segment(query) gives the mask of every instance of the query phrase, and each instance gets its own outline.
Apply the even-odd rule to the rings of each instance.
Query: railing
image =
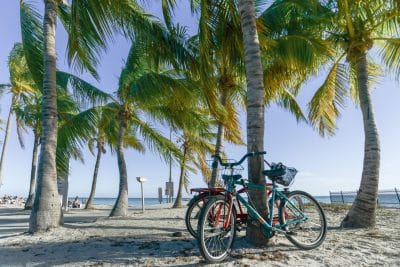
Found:
[[[378,192],[378,195],[377,204],[382,206],[391,207],[399,207],[400,209],[400,191],[397,187],[392,190],[382,190]],[[330,192],[330,202],[333,203],[349,204],[354,202],[355,199],[357,194],[357,191],[340,191],[338,192]]]

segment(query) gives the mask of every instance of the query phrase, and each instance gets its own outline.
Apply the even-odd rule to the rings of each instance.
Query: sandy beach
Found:
[[[18,207],[0,206],[0,266],[7,266],[122,266],[194,266],[206,264],[199,254],[196,242],[186,230],[184,222],[185,209],[170,209],[168,204],[149,206],[144,213],[132,207],[128,218],[108,218],[109,207],[103,206],[91,211],[76,209],[70,210],[64,215],[64,227],[41,234],[33,235],[27,234],[29,213]],[[218,266],[370,266],[400,266],[400,209],[379,209],[377,216],[377,227],[366,230],[342,230],[338,226],[346,211],[342,206],[323,205],[328,219],[329,230],[326,240],[320,248],[309,251],[300,250],[287,241],[284,236],[279,235],[265,248],[253,248],[246,243],[243,231],[239,233],[232,255],[224,262]]]

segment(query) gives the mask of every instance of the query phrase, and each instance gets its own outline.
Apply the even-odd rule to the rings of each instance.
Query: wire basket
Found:
[[[213,160],[207,160],[208,169],[207,176],[210,177],[206,180],[210,180],[212,176],[214,168],[216,172],[217,182],[217,186],[222,186],[223,184],[222,175],[229,175],[233,174],[234,175],[241,174],[244,169],[244,167],[240,165],[230,168],[225,166],[221,166],[218,162],[216,162]],[[224,160],[224,162],[229,163],[235,163],[236,161],[232,159],[226,159],[228,160]]]
[[[298,171],[294,168],[292,167],[288,167],[280,163],[276,164],[272,164],[271,168],[272,170],[281,172],[281,174],[276,178],[276,182],[286,187],[290,186],[294,181],[294,179]]]

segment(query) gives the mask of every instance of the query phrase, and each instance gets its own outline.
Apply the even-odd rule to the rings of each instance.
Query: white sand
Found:
[[[129,218],[108,218],[109,209],[101,209],[88,212],[80,209],[71,210],[65,214],[65,226],[42,234],[32,235],[22,233],[28,229],[29,213],[18,208],[8,208],[0,206],[0,266],[45,266],[49,265],[70,266],[108,266],[112,265],[177,266],[196,266],[204,262],[199,253],[196,241],[187,233],[184,222],[185,209],[170,209],[165,205],[157,205],[146,210],[143,215],[140,210],[131,209]],[[376,228],[367,230],[342,230],[337,227],[345,213],[344,209],[325,208],[328,219],[329,232],[325,241],[320,248],[309,251],[303,251],[290,244],[283,236],[279,236],[266,248],[261,249],[251,248],[244,240],[242,231],[236,241],[233,255],[219,266],[369,266],[373,265],[388,266],[400,266],[400,209],[379,209]],[[183,237],[172,237],[175,232],[183,232]]]

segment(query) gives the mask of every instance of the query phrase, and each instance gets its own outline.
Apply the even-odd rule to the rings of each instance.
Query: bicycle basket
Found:
[[[244,169],[244,167],[240,165],[236,166],[231,169],[232,168],[228,168],[217,163],[212,160],[207,160],[207,164],[209,168],[208,172],[207,173],[208,177],[211,177],[213,167],[216,167],[217,183],[220,187],[224,183],[222,177],[224,175],[232,175],[230,174],[236,175],[241,174],[241,173]],[[228,162],[232,163],[237,161],[233,160],[228,159],[223,161]],[[233,173],[232,171],[233,169]]]
[[[288,186],[292,184],[294,181],[295,175],[296,175],[298,171],[294,168],[285,166],[281,163],[275,164],[273,163],[271,166],[271,170],[265,171],[264,170],[264,174],[268,176],[271,180],[277,181],[275,182],[284,186]]]

